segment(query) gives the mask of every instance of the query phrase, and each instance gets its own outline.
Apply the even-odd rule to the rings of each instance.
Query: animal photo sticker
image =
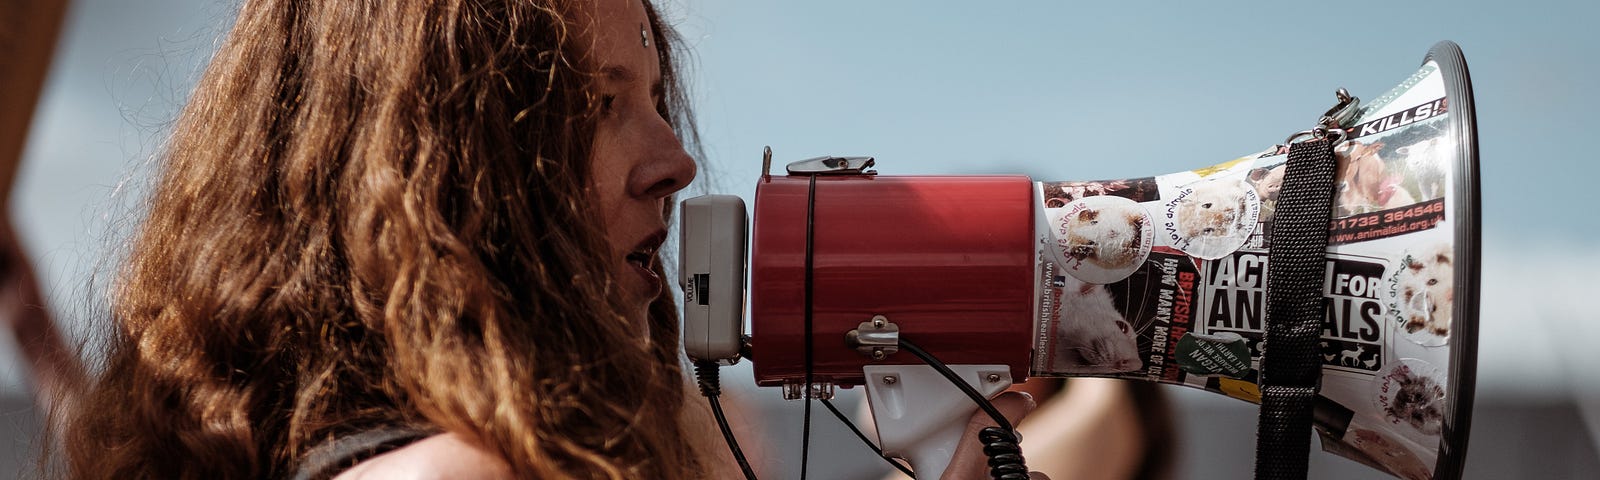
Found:
[[[1330,228],[1329,245],[1339,245],[1404,235],[1434,228],[1446,219],[1446,195],[1453,170],[1457,164],[1459,147],[1450,131],[1451,123],[1445,113],[1445,100],[1441,97],[1388,117],[1365,123],[1353,129],[1355,138],[1336,146],[1337,166],[1334,220]]]
[[[1446,401],[1445,378],[1433,365],[1418,359],[1404,358],[1384,369],[1372,381],[1375,392],[1374,403],[1379,413],[1387,423],[1403,428],[1408,428],[1424,435],[1433,436],[1441,433]]]
[[[1447,174],[1446,170],[1452,163],[1456,149],[1455,141],[1441,129],[1422,128],[1422,127],[1400,132],[1385,140],[1392,142],[1401,141],[1407,143],[1396,148],[1395,152],[1399,157],[1397,163],[1401,168],[1403,177],[1407,179],[1403,186],[1414,193],[1419,201],[1439,199],[1445,196]],[[1425,137],[1420,139],[1414,138],[1416,136]]]
[[[1255,168],[1249,171],[1248,178],[1249,183],[1256,193],[1260,207],[1258,218],[1259,223],[1271,223],[1275,217],[1275,208],[1285,176],[1287,163],[1280,161],[1272,165]]]
[[[1165,220],[1163,225],[1169,240],[1174,247],[1189,255],[1206,260],[1214,260],[1230,254],[1243,246],[1256,228],[1260,212],[1260,204],[1257,190],[1237,175],[1194,182],[1182,188],[1165,206]]]
[[[1404,123],[1382,119],[1352,128],[1354,138],[1337,146],[1335,152],[1338,160],[1336,216],[1346,216],[1392,209],[1444,197],[1449,168],[1456,152],[1456,145],[1448,130],[1445,99],[1441,97],[1410,109],[1409,121]],[[1373,124],[1392,125],[1385,128]]]
[[[1449,242],[1439,242],[1408,250],[1402,257],[1399,266],[1389,280],[1389,294],[1388,307],[1389,315],[1407,339],[1425,346],[1442,346],[1448,343],[1453,315],[1454,285],[1454,253]]]
[[[1390,163],[1380,154],[1387,146],[1384,142],[1366,143],[1355,139],[1340,144],[1335,151],[1337,159],[1335,211],[1335,217],[1344,217],[1390,209],[1417,203],[1417,199],[1402,186],[1404,176],[1390,171]]]
[[[1255,191],[1259,203],[1258,225],[1242,248],[1254,250],[1267,250],[1271,248],[1271,240],[1275,217],[1276,208],[1286,171],[1286,155],[1272,155],[1261,158],[1269,158],[1248,171],[1246,178],[1247,182]]]
[[[1065,275],[1054,275],[1045,291],[1048,314],[1051,321],[1051,338],[1045,372],[1065,374],[1108,374],[1137,371],[1144,366],[1138,350],[1137,331],[1116,307],[1115,300],[1106,286],[1089,283]]]
[[[1126,278],[1145,261],[1151,250],[1154,237],[1153,223],[1144,208],[1132,200],[1115,196],[1090,196],[1074,200],[1052,213],[1050,226],[1056,243],[1056,252],[1062,260],[1061,269],[1079,280],[1094,284],[1107,284]]]

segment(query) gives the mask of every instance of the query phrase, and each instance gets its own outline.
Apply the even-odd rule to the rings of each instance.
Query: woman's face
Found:
[[[664,94],[656,41],[650,33],[646,7],[638,0],[593,0],[589,10],[593,20],[581,19],[592,27],[580,29],[580,42],[587,44],[589,67],[599,73],[594,92],[602,110],[596,127],[592,160],[593,186],[616,270],[622,273],[617,280],[628,302],[629,316],[643,326],[650,302],[659,294],[664,281],[652,272],[657,250],[667,236],[664,212],[671,195],[686,186],[696,174],[696,167],[658,107]]]

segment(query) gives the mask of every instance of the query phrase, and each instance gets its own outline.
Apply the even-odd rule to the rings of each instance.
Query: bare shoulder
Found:
[[[336,476],[333,480],[366,480],[377,479],[432,480],[470,478],[475,479],[513,479],[508,465],[496,454],[452,433],[444,433],[429,437],[407,446],[367,460]]]

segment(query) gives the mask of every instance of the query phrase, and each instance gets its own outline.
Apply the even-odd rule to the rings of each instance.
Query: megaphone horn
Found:
[[[758,385],[783,386],[789,398],[829,396],[834,385],[866,385],[886,453],[904,453],[921,473],[944,468],[919,445],[894,445],[937,433],[926,428],[909,433],[894,412],[916,411],[927,399],[906,382],[924,362],[897,348],[894,338],[911,339],[989,395],[1028,377],[1101,376],[1185,385],[1260,404],[1265,377],[1283,375],[1262,360],[1267,351],[1292,345],[1271,343],[1268,286],[1271,262],[1296,262],[1311,269],[1302,285],[1312,293],[1312,347],[1295,354],[1314,365],[1315,396],[1303,400],[1325,449],[1404,478],[1459,478],[1467,439],[1475,371],[1479,241],[1477,158],[1472,98],[1466,65],[1456,44],[1444,41],[1432,48],[1419,69],[1397,87],[1365,103],[1341,90],[1334,105],[1314,127],[1270,148],[1209,167],[1154,176],[1096,181],[1037,181],[1021,176],[879,176],[870,157],[825,157],[791,164],[786,175],[765,174],[757,185],[750,240],[750,346]],[[1290,211],[1290,196],[1307,190],[1295,171],[1304,138],[1331,152],[1321,211],[1312,211],[1317,254],[1309,263],[1284,257],[1286,230],[1306,213]],[[723,345],[738,343],[737,330],[722,329]],[[691,247],[687,223],[695,214],[685,207],[685,248]],[[696,273],[686,263],[686,290]]]

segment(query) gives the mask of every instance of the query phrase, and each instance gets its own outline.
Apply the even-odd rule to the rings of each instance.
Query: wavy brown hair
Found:
[[[684,383],[678,362],[677,321],[666,293],[652,307],[650,340],[643,342],[622,315],[603,233],[587,193],[595,103],[582,53],[579,8],[559,2],[523,0],[362,1],[358,0],[249,0],[193,93],[165,150],[147,213],[113,288],[111,345],[93,385],[69,417],[63,440],[66,473],[72,478],[277,478],[291,473],[306,450],[336,435],[375,426],[414,423],[461,434],[504,458],[520,478],[691,478],[702,469],[678,422]],[[672,69],[673,36],[646,1],[668,92],[661,107],[687,145],[694,134]]]

